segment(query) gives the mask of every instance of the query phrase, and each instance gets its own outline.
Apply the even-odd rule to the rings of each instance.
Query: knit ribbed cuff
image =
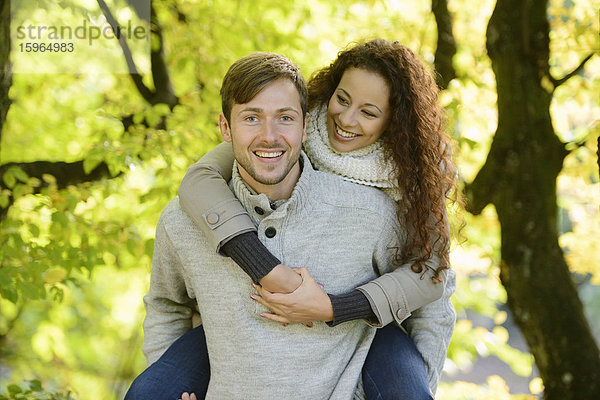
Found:
[[[277,265],[281,263],[279,259],[271,254],[270,252],[259,239],[256,232],[247,232],[232,238],[222,245],[221,249],[222,253],[231,258],[250,276],[252,280],[256,283],[271,271]]]
[[[334,295],[328,294],[332,304],[334,317],[333,321],[326,323],[332,327],[344,322],[359,319],[365,319],[373,321],[376,321],[377,319],[366,296],[360,291],[356,289],[348,293],[340,295]]]

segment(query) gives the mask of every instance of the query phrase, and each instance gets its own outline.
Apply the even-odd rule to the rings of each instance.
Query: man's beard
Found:
[[[281,183],[288,175],[299,159],[300,155],[300,149],[298,149],[297,154],[293,154],[288,146],[277,144],[255,146],[261,149],[267,150],[271,148],[281,149],[285,149],[284,157],[279,163],[271,165],[265,165],[261,166],[262,169],[267,171],[282,168],[282,162],[288,162],[286,164],[278,175],[272,176],[264,173],[256,168],[258,161],[257,159],[255,164],[251,158],[257,156],[250,150],[245,150],[240,154],[236,152],[235,143],[232,142],[235,157],[239,166],[243,168],[250,177],[258,183],[264,185],[275,185]]]

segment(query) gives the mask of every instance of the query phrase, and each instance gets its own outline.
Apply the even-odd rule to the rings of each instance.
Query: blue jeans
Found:
[[[427,375],[424,362],[413,341],[397,327],[390,325],[378,329],[364,364],[362,373],[365,392],[368,400],[401,399],[411,400],[432,399],[429,389]],[[210,376],[210,367],[203,328],[200,326],[188,332],[173,343],[160,359],[149,367],[135,379],[126,395],[125,400],[177,400],[183,392],[196,393],[198,399],[203,399],[206,393]]]

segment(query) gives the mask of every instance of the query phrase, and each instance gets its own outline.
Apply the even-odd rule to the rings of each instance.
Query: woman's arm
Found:
[[[192,219],[195,223],[199,227],[218,253],[223,244],[233,237],[245,232],[252,232],[257,230],[243,207],[232,192],[227,183],[231,178],[234,159],[231,143],[224,142],[215,147],[189,168],[181,183],[178,193],[181,207]]]
[[[440,377],[442,373],[447,351],[453,331],[456,319],[456,313],[451,301],[451,297],[455,291],[456,287],[455,271],[448,270],[446,286],[442,297],[438,300],[424,306],[415,311],[410,318],[405,321],[404,325],[422,356],[425,362],[429,381],[429,385],[433,393],[436,391]]]
[[[376,322],[373,326],[382,327],[393,321],[399,324],[410,316],[412,312],[423,306],[441,298],[445,287],[447,274],[443,270],[440,274],[442,282],[434,283],[432,279],[433,273],[429,270],[424,274],[416,273],[411,270],[411,264],[407,263],[357,288],[366,296],[376,317]],[[434,268],[438,267],[438,256],[433,256],[429,263]]]
[[[440,298],[444,290],[447,272],[443,271],[440,275],[442,282],[436,283],[432,282],[433,272],[429,270],[422,274],[412,272],[410,262],[391,270],[395,254],[390,249],[390,243],[400,237],[398,228],[389,227],[390,233],[383,232],[374,254],[375,267],[383,275],[349,292],[339,295],[318,296],[319,304],[315,303],[313,296],[320,291],[326,294],[313,279],[303,281],[299,289],[291,294],[273,294],[258,288],[259,297],[255,299],[274,313],[263,315],[267,318],[280,322],[290,323],[320,320],[326,322],[331,326],[344,322],[357,319],[364,319],[374,326],[381,327],[395,320],[399,324],[411,315],[413,311]],[[439,257],[433,256],[427,263],[435,269],[439,266]],[[333,309],[332,319],[322,319],[323,311]],[[306,270],[306,275],[310,275]]]
[[[231,178],[234,157],[230,143],[223,142],[210,151],[188,170],[179,188],[179,201],[182,208],[202,231],[216,251],[232,258],[251,278],[254,282],[258,282],[270,291],[288,293],[300,286],[301,278],[288,267],[281,264],[258,239],[255,226],[243,207],[232,192],[227,183]]]

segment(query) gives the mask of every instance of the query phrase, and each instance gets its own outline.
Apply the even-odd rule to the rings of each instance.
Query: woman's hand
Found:
[[[325,292],[319,283],[314,280],[305,267],[292,269],[302,278],[302,282],[296,290],[288,294],[272,293],[259,286],[252,284],[259,294],[250,296],[268,309],[273,313],[261,313],[262,317],[284,324],[291,323],[302,323],[307,324],[311,321],[322,321],[327,322],[333,320],[333,309],[329,297]]]
[[[191,395],[186,392],[185,393],[184,392],[179,400],[197,400],[197,398],[195,394],[193,392]]]
[[[266,276],[259,280],[260,285],[267,290],[273,293],[290,293],[296,290],[302,282],[302,278],[291,268],[281,264],[279,264],[271,270]]]

